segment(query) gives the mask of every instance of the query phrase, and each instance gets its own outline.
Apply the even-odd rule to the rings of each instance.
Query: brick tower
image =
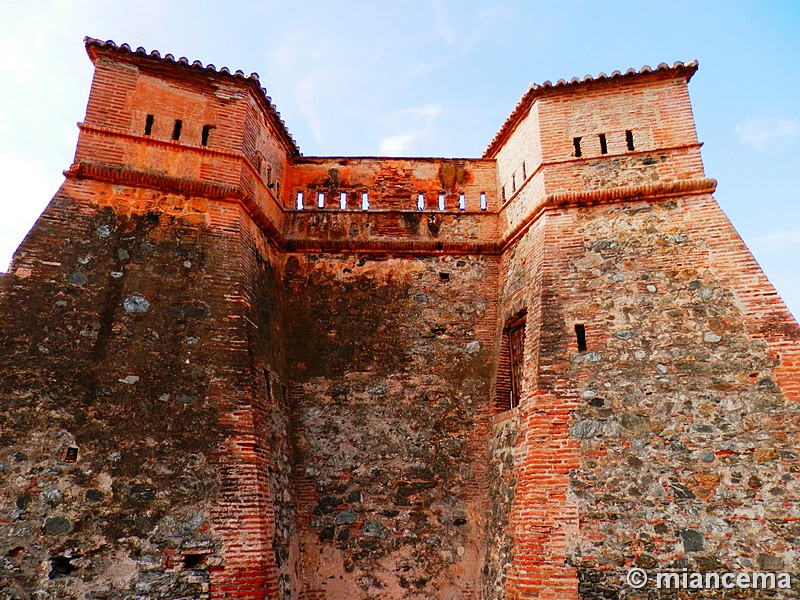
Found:
[[[800,398],[800,330],[711,196],[716,184],[704,174],[686,85],[698,66],[680,64],[531,87],[480,159],[303,157],[256,77],[86,38],[95,75],[73,165],[63,185],[18,250],[9,272],[0,278],[0,448],[0,593],[9,598],[540,598],[616,598],[632,592],[624,577],[633,565],[648,570],[795,572],[798,508],[797,403]]]

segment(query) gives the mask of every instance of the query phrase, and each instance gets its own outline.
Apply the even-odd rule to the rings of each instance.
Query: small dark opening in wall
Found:
[[[507,325],[510,356],[510,366],[511,390],[509,401],[509,408],[514,408],[519,405],[521,397],[524,360],[525,330],[526,320],[524,316]]]
[[[633,134],[632,130],[626,130],[626,138],[627,148],[629,151],[633,151],[635,149],[634,145],[634,141]]]
[[[269,370],[263,367],[262,371],[264,379],[266,395],[267,395],[267,400],[271,402],[273,400],[273,396],[270,375]]]
[[[512,173],[512,193],[516,191],[516,178],[514,173]]]
[[[152,132],[152,128],[154,123],[154,115],[148,114],[146,118],[145,124],[144,135],[146,136],[150,136]]]
[[[212,125],[204,125],[202,129],[201,142],[201,146],[208,146],[210,132],[213,127]],[[269,183],[269,177],[268,180]]]
[[[585,326],[582,324],[575,324],[575,330],[578,348],[578,351],[582,353],[587,351],[587,347],[586,343]]]
[[[206,556],[205,554],[185,554],[183,561],[183,569],[196,569],[204,563]]]
[[[499,361],[498,359],[493,403],[495,412],[504,412],[517,407],[520,403],[524,370],[524,359],[526,314],[523,310],[507,321],[501,335]]]
[[[182,120],[179,119],[175,121],[172,135],[172,139],[177,142],[180,138],[182,129]]]
[[[524,160],[522,163],[522,175],[524,181],[527,177],[526,170],[526,164]]]
[[[576,157],[581,157],[582,153],[581,150],[581,137],[575,137],[574,139],[573,137],[574,155]]]
[[[68,447],[65,451],[63,461],[69,463],[73,463],[77,461],[79,448],[75,447]]]
[[[51,570],[49,574],[49,579],[55,579],[61,577],[69,576],[69,575],[78,568],[71,563],[72,558],[59,555],[55,555],[50,559],[51,565]]]
[[[440,271],[439,276],[442,281],[448,281],[450,280],[450,276],[449,273],[445,272],[441,272]]]
[[[601,154],[607,154],[608,152],[607,142],[606,135],[602,132],[599,136],[601,150]]]

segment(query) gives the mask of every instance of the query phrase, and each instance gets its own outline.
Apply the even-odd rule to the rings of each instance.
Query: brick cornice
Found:
[[[434,255],[438,254],[449,255],[483,255],[499,253],[499,247],[496,241],[476,242],[450,241],[435,241],[431,240],[417,241],[385,240],[326,240],[304,239],[289,239],[285,241],[284,248],[287,252],[302,253],[318,253],[322,252],[343,253],[369,253],[401,255]]]
[[[499,246],[503,251],[515,243],[540,216],[546,210],[568,206],[586,206],[617,203],[625,201],[638,200],[663,200],[676,196],[711,194],[716,190],[717,181],[712,178],[698,178],[671,182],[661,182],[637,186],[631,186],[576,192],[563,192],[546,195],[529,214],[525,217],[514,227],[505,233],[499,242]]]
[[[90,179],[110,183],[128,185],[189,196],[193,196],[240,204],[251,218],[261,229],[265,235],[276,248],[283,248],[284,242],[282,233],[267,216],[250,195],[245,193],[239,186],[232,186],[138,171],[123,167],[85,161],[81,161],[72,165],[69,170],[64,171],[64,176],[68,179]]]

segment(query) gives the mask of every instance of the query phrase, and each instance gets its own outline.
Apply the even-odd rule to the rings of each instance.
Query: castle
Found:
[[[800,329],[712,197],[716,182],[704,174],[688,93],[696,62],[531,86],[480,159],[303,157],[257,77],[89,38],[85,45],[96,70],[75,156],[61,187],[0,279],[0,598],[573,599],[678,597],[676,590],[632,589],[628,569],[789,573],[796,588],[799,553]],[[722,597],[726,590],[680,591],[681,597]],[[778,588],[758,597],[795,597]]]

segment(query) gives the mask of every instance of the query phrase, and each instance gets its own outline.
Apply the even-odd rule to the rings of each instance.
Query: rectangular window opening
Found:
[[[581,137],[574,137],[573,140],[574,152],[574,156],[577,157],[581,157],[582,154],[581,149]]]
[[[347,193],[345,192],[341,192],[340,195],[339,201],[340,209],[344,211],[347,207]]]
[[[367,210],[368,210],[370,206],[368,194],[367,192],[363,192],[362,194],[361,203],[361,209],[366,211]]]
[[[154,115],[148,114],[146,118],[145,124],[144,135],[149,137],[152,133],[152,130],[154,122]]]
[[[466,209],[466,204],[465,195],[466,194],[463,193],[459,194],[459,202],[458,206],[459,210],[463,210],[462,211]]]
[[[632,130],[626,130],[626,139],[627,147],[628,151],[632,151],[635,150],[634,143],[633,133]]]
[[[445,195],[443,194],[439,194],[438,197],[438,207],[439,211],[444,211],[445,209]]]
[[[296,210],[303,210],[304,207],[303,202],[303,192],[299,192],[297,193],[296,202],[296,207],[295,205]]]
[[[210,133],[213,126],[211,125],[204,125],[202,129],[201,140],[201,146],[208,146]]]
[[[523,180],[527,179],[526,170],[526,164],[524,160],[522,163],[522,174]]]
[[[518,406],[521,399],[524,362],[525,328],[526,320],[524,315],[509,324],[506,328],[507,333],[510,367],[510,388],[508,408],[511,409]]]
[[[175,120],[174,125],[172,136],[172,140],[177,141],[180,139],[182,128],[182,124],[183,126],[182,120],[178,119],[179,120]]]
[[[487,210],[488,205],[487,202],[487,198],[486,193],[481,192],[480,197],[480,209],[483,210]]]
[[[417,198],[417,209],[421,211],[424,210],[425,206],[425,198],[424,194],[420,193]]]
[[[515,174],[512,173],[512,193],[516,191],[516,181]]]
[[[599,138],[601,150],[601,154],[604,154],[602,155],[608,154],[608,149],[606,136],[604,133],[600,133],[602,134],[599,134]]]
[[[579,352],[583,353],[587,351],[585,328],[584,324],[577,324],[574,326],[577,342]]]
[[[63,458],[63,462],[70,463],[77,462],[78,455],[78,451],[79,451],[77,447],[69,447],[65,450]]]
[[[321,209],[322,208],[324,208],[325,198],[325,196],[323,192],[319,192],[318,194],[317,201],[317,207]]]

